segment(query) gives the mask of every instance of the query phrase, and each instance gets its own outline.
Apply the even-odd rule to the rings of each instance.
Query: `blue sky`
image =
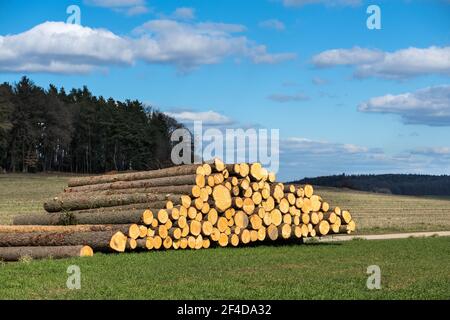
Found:
[[[339,173],[382,173],[386,172],[450,174],[450,2],[445,0],[428,1],[290,0],[153,0],[10,1],[0,0],[0,81],[16,82],[22,75],[26,75],[45,88],[51,83],[68,88],[87,85],[95,94],[118,99],[138,99],[169,113],[188,124],[191,117],[202,117],[214,127],[258,127],[280,129],[281,149],[279,177],[284,180],[309,176]],[[368,30],[366,9],[372,3],[381,8],[381,30]],[[66,8],[73,4],[81,8],[81,26],[66,25]]]

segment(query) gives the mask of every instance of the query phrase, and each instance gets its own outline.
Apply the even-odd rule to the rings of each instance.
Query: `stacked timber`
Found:
[[[355,230],[355,224],[349,211],[333,207],[315,192],[311,185],[300,186],[277,183],[275,174],[269,172],[258,163],[224,164],[219,158],[206,163],[185,165],[150,171],[76,178],[70,180],[64,192],[44,203],[47,214],[15,216],[12,226],[0,226],[0,258],[13,261],[25,255],[37,258],[48,257],[89,256],[96,252],[121,252],[139,250],[184,249],[200,249],[215,246],[240,246],[262,241],[295,240],[331,234],[349,233]]]

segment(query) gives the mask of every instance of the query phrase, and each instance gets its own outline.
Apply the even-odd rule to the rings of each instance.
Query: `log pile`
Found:
[[[0,226],[0,259],[16,260],[26,255],[35,258],[49,257],[90,256],[95,252],[120,252],[140,250],[179,249],[200,249],[215,246],[239,246],[264,241],[289,240],[301,240],[308,237],[325,236],[329,234],[348,233],[355,231],[355,224],[349,211],[331,207],[325,200],[315,194],[312,185],[299,186],[276,183],[275,174],[269,172],[258,163],[224,164],[219,158],[205,163],[179,166],[150,171],[76,178],[70,180],[63,193],[43,204],[48,214],[24,215],[15,217],[12,226]]]

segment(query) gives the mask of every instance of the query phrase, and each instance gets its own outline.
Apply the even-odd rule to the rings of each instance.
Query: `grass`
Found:
[[[402,196],[379,194],[342,189],[318,187],[316,190],[323,198],[334,206],[349,209],[357,224],[357,234],[403,232],[426,231],[435,231],[450,230],[450,198],[443,197],[437,198],[424,197]]]
[[[10,224],[12,221],[12,217],[18,214],[40,213],[44,213],[43,204],[44,200],[60,193],[67,184],[68,176],[52,174],[0,174],[0,224]]]
[[[371,241],[364,240],[333,244],[288,245],[239,248],[220,248],[196,251],[168,251],[113,255],[97,255],[92,258],[23,262],[0,265],[0,299],[450,299],[450,237]],[[369,265],[378,265],[381,269],[381,290],[370,290],[366,288],[367,277],[366,270]],[[66,289],[67,267],[74,264],[81,268],[81,290]]]
[[[357,223],[357,234],[421,231],[433,231],[450,230],[450,198],[443,197],[441,198],[398,196],[378,194],[331,188],[318,187],[317,192],[333,206],[339,206],[350,210]],[[13,216],[18,214],[39,213],[44,213],[42,206],[44,200],[60,193],[67,184],[68,175],[45,174],[8,174],[0,176],[0,224],[10,224]]]

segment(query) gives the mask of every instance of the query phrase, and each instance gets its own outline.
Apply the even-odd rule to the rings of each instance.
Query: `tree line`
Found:
[[[292,183],[304,184],[309,183],[314,185],[341,188],[346,188],[363,191],[404,195],[423,195],[450,196],[450,175],[444,175],[437,176],[433,175],[405,174],[360,175],[347,175],[343,174],[341,175],[326,176],[313,178],[306,178]]]
[[[58,171],[78,173],[99,173],[111,171],[155,169],[171,165],[170,155],[173,144],[170,139],[173,130],[184,127],[174,119],[136,100],[117,101],[111,98],[95,97],[86,86],[80,89],[73,89],[67,93],[63,87],[59,89],[52,84],[46,89],[36,85],[28,77],[22,77],[19,82],[12,84],[6,83],[0,84],[0,171],[25,172]]]

